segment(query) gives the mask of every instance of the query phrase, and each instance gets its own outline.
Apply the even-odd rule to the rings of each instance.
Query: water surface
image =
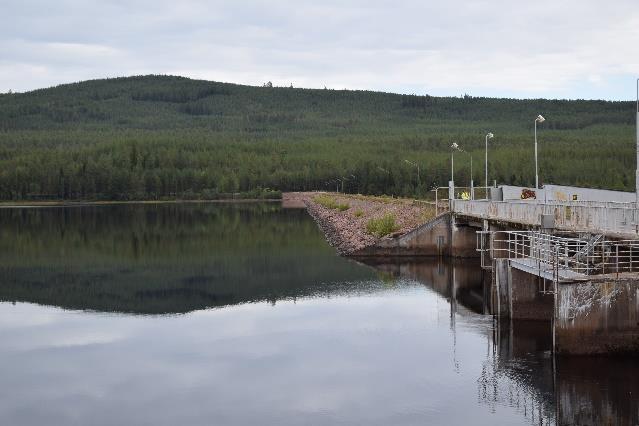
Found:
[[[0,425],[76,425],[151,424],[380,425],[455,424],[463,425],[638,424],[639,369],[633,360],[582,359],[553,361],[549,323],[496,324],[485,312],[480,268],[473,262],[456,263],[411,259],[361,263],[341,258],[327,245],[312,219],[302,210],[284,210],[276,204],[172,204],[0,210],[0,415]]]

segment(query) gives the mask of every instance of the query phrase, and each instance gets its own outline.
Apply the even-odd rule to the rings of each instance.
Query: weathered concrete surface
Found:
[[[510,276],[510,317],[514,319],[525,320],[530,320],[549,321],[553,318],[554,302],[554,297],[551,293],[544,294],[543,290],[543,279],[531,274],[529,274],[511,267],[509,272]],[[551,290],[552,283],[548,283],[548,288],[545,290]]]
[[[494,289],[491,293],[494,294],[494,302],[491,310],[500,318],[510,318],[511,292],[509,259],[493,259],[493,270],[491,283]]]
[[[557,295],[553,294],[553,284],[547,281],[545,291],[543,280],[535,275],[510,267],[510,259],[493,259],[491,289],[485,292],[492,296],[489,307],[490,311],[499,317],[515,320],[554,321],[555,349],[559,354],[582,355],[609,354],[639,354],[639,275],[627,273],[628,274],[595,276],[588,281],[561,283],[557,284]]]
[[[554,296],[550,294],[545,294],[543,280],[536,276],[510,267],[510,259],[493,259],[493,282],[496,306],[492,306],[496,315],[505,318],[510,318],[518,320],[545,321],[551,321],[553,317],[554,305]],[[552,284],[548,282],[546,290],[552,290]]]
[[[351,253],[355,256],[439,256],[459,258],[478,258],[479,254],[476,250],[476,228],[465,225],[455,224],[449,212],[445,213],[405,234],[393,237],[384,238],[372,245]]]
[[[561,354],[639,353],[639,279],[635,276],[626,277],[602,276],[586,282],[558,284],[555,326],[556,351]]]
[[[525,200],[497,202],[482,200],[454,200],[453,211],[456,215],[505,223],[513,226],[520,225],[538,228],[542,225],[540,218],[544,215],[551,215],[554,219],[554,229],[576,232],[600,233],[612,238],[637,238],[637,232],[635,224],[637,220],[637,211],[634,206],[621,203],[591,202],[570,202],[550,201],[545,203]]]
[[[451,257],[464,258],[474,258],[479,257],[479,253],[477,251],[477,231],[480,229],[470,226],[456,223],[453,217],[451,221],[451,232],[450,255]]]
[[[446,256],[450,255],[450,215],[447,213],[441,215],[429,222],[403,235],[381,239],[374,244],[353,252],[352,256]]]

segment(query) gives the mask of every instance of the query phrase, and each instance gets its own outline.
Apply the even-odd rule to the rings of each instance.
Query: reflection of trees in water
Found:
[[[502,360],[497,352],[493,351],[488,354],[487,359],[483,362],[481,376],[477,379],[478,389],[478,400],[490,407],[491,412],[495,413],[498,406],[512,408],[529,420],[531,425],[555,425],[555,408],[552,398],[552,393],[548,393],[541,389],[531,380],[531,376],[539,374],[540,367],[535,360]]]
[[[76,309],[140,313],[172,313],[241,303],[316,295],[324,291],[339,291],[331,286],[335,283],[366,282],[375,276],[371,271],[336,256],[333,249],[327,245],[313,220],[302,210],[284,210],[272,203],[252,204],[195,204],[127,205],[97,207],[0,210],[0,300],[30,302]]]
[[[557,363],[557,383],[560,424],[601,425],[627,425],[634,426],[639,425],[639,364],[636,358],[614,358],[581,357],[577,358],[560,358]]]
[[[554,424],[556,419],[554,368],[551,351],[552,341],[550,323],[521,321],[517,322],[494,321],[493,334],[486,336],[491,349],[487,352],[486,359],[483,363],[482,373],[478,379],[479,399],[490,406],[493,411],[498,406],[507,406],[515,409],[533,424]]]
[[[381,290],[400,284],[397,277],[419,282],[438,293],[451,303],[451,324],[454,340],[457,336],[455,318],[472,316],[485,311],[481,298],[485,293],[478,265],[466,261],[462,263],[446,262],[436,259],[362,260],[377,269],[379,274],[336,256],[333,249],[326,244],[316,225],[304,211],[284,210],[273,204],[215,205],[174,205],[160,206],[121,206],[82,208],[0,210],[0,300],[32,302],[69,308],[138,313],[170,313],[249,302],[362,293]],[[635,360],[571,360],[558,362],[554,379],[549,326],[514,325],[512,329],[499,324],[491,336],[490,326],[472,327],[487,338],[488,348],[482,370],[477,382],[478,401],[487,405],[494,413],[500,406],[513,408],[532,424],[554,424],[557,417],[560,424],[639,424],[639,368]]]
[[[484,362],[481,375],[478,379],[478,397],[481,402],[490,406],[493,412],[500,406],[513,407],[533,424],[588,425],[625,425],[634,426],[639,424],[639,379],[639,367],[634,359],[605,358],[563,358],[556,360],[553,367],[552,353],[511,354],[500,345],[493,345],[493,350]]]

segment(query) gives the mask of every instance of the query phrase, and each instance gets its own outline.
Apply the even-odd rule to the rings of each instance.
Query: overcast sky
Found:
[[[203,79],[257,85],[270,81],[279,86],[292,84],[296,87],[366,89],[405,93],[458,96],[467,93],[475,96],[622,99],[635,99],[635,82],[639,74],[639,0],[487,0],[483,1],[441,0],[340,0],[272,0],[268,1],[218,0],[1,0],[0,53],[0,92],[28,90],[87,79],[144,74],[171,74]]]

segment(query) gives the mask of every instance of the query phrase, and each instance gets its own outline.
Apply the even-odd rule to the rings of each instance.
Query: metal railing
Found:
[[[455,186],[453,190],[452,198],[450,188],[451,187],[437,187],[432,190],[435,194],[435,203],[437,216],[450,210],[451,200],[454,202],[458,200],[464,200],[469,201],[480,200],[484,201],[488,200],[490,193],[491,186],[475,186],[471,187],[467,186]],[[469,197],[469,199],[465,199],[464,197]]]
[[[588,234],[578,237],[555,235],[537,231],[478,231],[477,249],[482,255],[482,266],[486,266],[485,254],[489,252],[491,258],[525,259],[545,271],[553,271],[558,275],[562,272],[571,272],[586,275],[639,271],[639,240],[607,240],[601,235],[594,235]]]

